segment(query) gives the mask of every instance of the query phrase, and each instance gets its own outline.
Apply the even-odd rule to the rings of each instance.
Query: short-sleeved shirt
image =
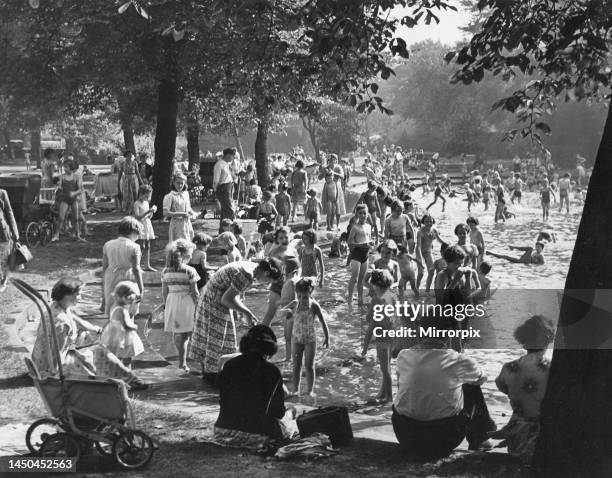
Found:
[[[189,293],[191,290],[191,283],[197,283],[201,278],[193,267],[185,265],[183,270],[173,271],[175,270],[164,269],[161,276],[161,281],[167,285],[169,293]]]
[[[421,344],[411,348],[402,350],[397,357],[398,391],[394,401],[394,407],[399,414],[418,420],[427,421],[450,417],[459,414],[463,408],[464,404],[462,385],[467,383],[481,384],[487,379],[474,360],[451,349],[440,349],[424,348]]]

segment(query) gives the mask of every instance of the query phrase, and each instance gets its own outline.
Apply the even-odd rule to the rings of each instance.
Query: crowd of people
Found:
[[[412,453],[428,457],[448,455],[466,436],[471,449],[488,448],[490,437],[506,439],[510,452],[526,460],[533,451],[540,405],[546,385],[548,365],[544,352],[555,336],[551,321],[538,315],[530,318],[516,330],[515,338],[528,351],[524,357],[504,366],[496,382],[500,391],[509,395],[513,413],[510,423],[496,432],[480,387],[487,378],[477,363],[464,352],[464,339],[427,338],[404,348],[386,332],[404,325],[406,318],[396,312],[377,319],[376,311],[408,298],[407,284],[416,298],[426,294],[438,305],[464,306],[486,303],[495,290],[487,255],[514,263],[544,265],[544,246],[556,238],[544,225],[532,246],[510,246],[524,253],[518,258],[489,250],[474,209],[481,203],[495,207],[495,222],[507,220],[507,199],[520,202],[524,185],[523,170],[506,175],[504,169],[469,174],[463,187],[454,188],[448,176],[438,175],[439,156],[427,160],[435,182],[412,183],[403,170],[404,156],[397,148],[385,149],[376,158],[390,157],[384,175],[371,169],[377,159],[370,154],[363,168],[369,181],[352,212],[346,231],[340,232],[341,217],[346,214],[345,189],[354,166],[332,154],[314,173],[323,180],[319,195],[300,157],[288,171],[275,171],[268,188],[263,192],[252,175],[243,196],[255,208],[260,224],[258,240],[246,241],[236,214],[236,180],[246,172],[234,169],[236,149],[226,148],[215,163],[213,185],[220,208],[219,234],[213,237],[194,229],[187,175],[175,170],[171,190],[163,199],[163,216],[169,219],[165,267],[161,272],[164,330],[173,336],[180,370],[190,372],[189,362],[199,362],[203,379],[220,389],[221,412],[214,431],[220,440],[251,445],[281,435],[289,417],[283,401],[296,396],[316,396],[315,358],[318,345],[329,348],[331,339],[326,310],[316,299],[317,289],[325,287],[325,263],[316,232],[323,213],[333,241],[330,257],[341,256],[349,270],[346,292],[347,305],[367,305],[367,331],[356,361],[366,356],[373,338],[382,379],[375,403],[393,403],[392,423],[398,441]],[[118,174],[122,193],[131,214],[118,222],[118,237],[107,242],[103,249],[103,288],[101,309],[110,319],[103,331],[78,318],[73,312],[82,284],[73,279],[61,279],[52,292],[54,315],[63,355],[71,368],[123,379],[135,389],[147,387],[131,370],[130,363],[143,349],[133,319],[146,292],[142,270],[151,270],[150,253],[155,234],[151,219],[157,208],[150,206],[151,191],[133,154],[127,154]],[[455,238],[441,237],[431,210],[441,199],[443,212],[448,197],[467,196],[468,218],[456,219]],[[574,185],[571,176],[539,176],[538,189],[545,221],[551,197],[557,192],[569,209],[568,194]],[[277,338],[271,326],[280,321],[285,339],[285,361],[293,376],[287,388],[279,370],[267,361],[277,352]],[[256,282],[269,288],[266,312],[259,318],[249,307],[244,295]],[[417,325],[451,331],[467,329],[468,321],[438,316],[420,318]],[[64,162],[62,194],[77,197],[81,188],[69,160]],[[89,357],[75,349],[81,330],[101,335]],[[41,370],[54,373],[42,338],[33,355]],[[308,227],[303,233],[292,235],[286,224],[295,217],[299,205]],[[208,264],[207,248],[220,247],[226,263],[218,268]],[[433,189],[434,202],[422,210],[417,203]],[[397,389],[394,394],[391,361],[396,357]],[[252,327],[240,341],[236,330],[241,324]],[[78,222],[79,207],[65,208],[72,212]],[[411,152],[406,157],[419,159],[419,153]],[[306,386],[301,388],[302,371],[306,376]],[[319,322],[323,340],[317,340]],[[437,260],[434,246],[441,246]]]

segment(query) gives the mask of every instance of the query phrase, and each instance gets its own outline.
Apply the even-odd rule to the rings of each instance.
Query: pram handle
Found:
[[[57,335],[53,322],[53,314],[49,305],[45,299],[43,299],[39,292],[27,283],[19,279],[14,278],[10,278],[11,283],[21,292],[33,301],[39,310],[41,317],[42,327],[48,341],[49,335],[51,338],[51,347],[53,357],[57,364],[59,379],[63,381],[64,377]],[[46,322],[48,319],[48,325]]]

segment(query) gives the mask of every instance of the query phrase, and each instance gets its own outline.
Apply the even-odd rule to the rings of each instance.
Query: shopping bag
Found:
[[[297,425],[302,438],[309,436],[316,432],[322,433],[328,436],[334,446],[343,445],[349,443],[353,438],[353,434],[348,412],[347,407],[330,406],[328,407],[320,408],[306,412],[297,417]]]

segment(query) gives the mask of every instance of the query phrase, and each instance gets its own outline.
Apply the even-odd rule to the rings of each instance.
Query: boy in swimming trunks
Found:
[[[323,185],[322,198],[322,202],[325,214],[326,214],[327,230],[331,231],[334,226],[336,220],[338,209],[338,201],[339,187],[334,180],[334,172],[328,171],[325,176],[325,184]]]
[[[477,263],[480,264],[483,260],[486,248],[484,238],[482,232],[479,228],[479,220],[475,217],[471,216],[468,217],[466,222],[470,229],[470,240],[471,244],[477,247],[478,251],[478,259]]]
[[[377,192],[377,184],[372,181],[368,181],[367,185],[368,189],[362,194],[356,204],[364,204],[367,206],[369,215],[373,226],[374,232],[374,236],[376,243],[378,240],[378,231],[377,222],[379,217],[381,217],[381,208],[379,204]]]
[[[404,208],[402,203],[397,199],[393,201],[391,208],[391,215],[385,220],[384,235],[385,239],[392,239],[398,246],[412,243],[412,248],[414,245],[414,231],[409,216],[403,213]]]
[[[566,213],[569,214],[569,195],[571,188],[571,173],[566,173],[559,181],[559,212],[561,212],[563,208],[563,204],[566,203]]]
[[[544,179],[540,193],[541,202],[543,214],[543,219],[544,221],[548,220],[551,200],[551,194],[556,202],[556,197],[553,190],[549,184],[548,179]]]
[[[429,210],[433,205],[437,203],[438,199],[440,199],[443,201],[442,210],[443,213],[445,209],[446,199],[442,194],[443,190],[442,182],[438,181],[435,186],[434,195],[434,199],[432,203],[428,205],[426,209]]]
[[[372,235],[372,226],[366,222],[368,215],[367,205],[359,203],[356,207],[356,216],[357,220],[350,230],[348,238],[348,243],[350,251],[350,259],[351,275],[348,286],[348,303],[351,304],[353,299],[355,285],[357,283],[358,305],[363,305],[363,284],[366,271],[367,271],[369,250],[373,244]]]
[[[481,291],[475,299],[479,302],[483,302],[488,300],[492,297],[491,284],[491,280],[486,276],[491,272],[492,267],[486,260],[480,263],[478,270],[478,276],[480,283],[481,287]]]
[[[518,174],[515,174],[513,195],[512,196],[511,201],[514,205],[516,199],[517,204],[521,204],[523,183],[520,173],[516,173]]]

